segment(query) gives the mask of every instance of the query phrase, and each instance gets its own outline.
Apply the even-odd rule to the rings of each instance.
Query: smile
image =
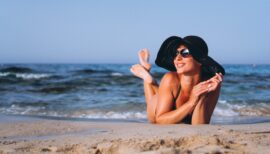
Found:
[[[184,66],[186,64],[180,63],[176,65],[179,69],[180,68]]]

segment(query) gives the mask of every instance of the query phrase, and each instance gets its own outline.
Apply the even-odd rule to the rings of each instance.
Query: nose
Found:
[[[175,60],[179,61],[182,60],[182,56],[179,54],[177,54],[175,58]]]

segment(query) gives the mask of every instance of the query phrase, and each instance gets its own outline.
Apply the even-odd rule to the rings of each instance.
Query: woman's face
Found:
[[[191,75],[198,72],[200,69],[201,64],[196,61],[192,56],[191,54],[187,56],[183,57],[182,56],[181,54],[177,54],[175,58],[174,59],[174,64],[176,68],[177,72],[178,73],[185,74],[189,74]],[[180,45],[178,49],[176,50],[179,52],[183,50],[183,49],[187,49],[184,45]]]

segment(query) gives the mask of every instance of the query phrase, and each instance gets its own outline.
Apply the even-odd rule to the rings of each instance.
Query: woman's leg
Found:
[[[149,83],[144,82],[144,90],[146,103],[147,109],[147,115],[149,122],[154,123],[155,123],[155,115],[157,103],[157,96],[158,94],[156,89],[158,89],[158,85],[153,83],[149,84]]]
[[[141,64],[137,64],[132,66],[131,71],[134,75],[144,80],[144,90],[147,108],[147,115],[149,122],[154,123],[155,123],[155,113],[157,101],[158,85],[156,81],[154,79],[149,72],[151,68],[151,64],[149,62],[149,52],[147,49],[143,49],[138,53],[139,59]]]
[[[130,70],[134,75],[144,80],[144,91],[146,100],[147,110],[147,115],[149,122],[154,123],[155,123],[155,113],[157,101],[157,92],[158,86],[149,72],[145,70],[145,69],[142,65],[138,64],[136,64],[132,66]]]

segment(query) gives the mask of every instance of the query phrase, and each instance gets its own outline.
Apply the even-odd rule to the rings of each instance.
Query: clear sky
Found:
[[[0,0],[0,63],[133,63],[138,62],[137,55],[138,50],[144,48],[150,49],[151,53],[151,62],[154,62],[155,57],[162,42],[168,37],[172,35],[184,36],[189,35],[198,35],[205,39],[209,47],[209,55],[218,61],[223,64],[261,64],[270,63],[270,0],[225,0],[221,1],[213,0],[132,0],[72,0]]]

